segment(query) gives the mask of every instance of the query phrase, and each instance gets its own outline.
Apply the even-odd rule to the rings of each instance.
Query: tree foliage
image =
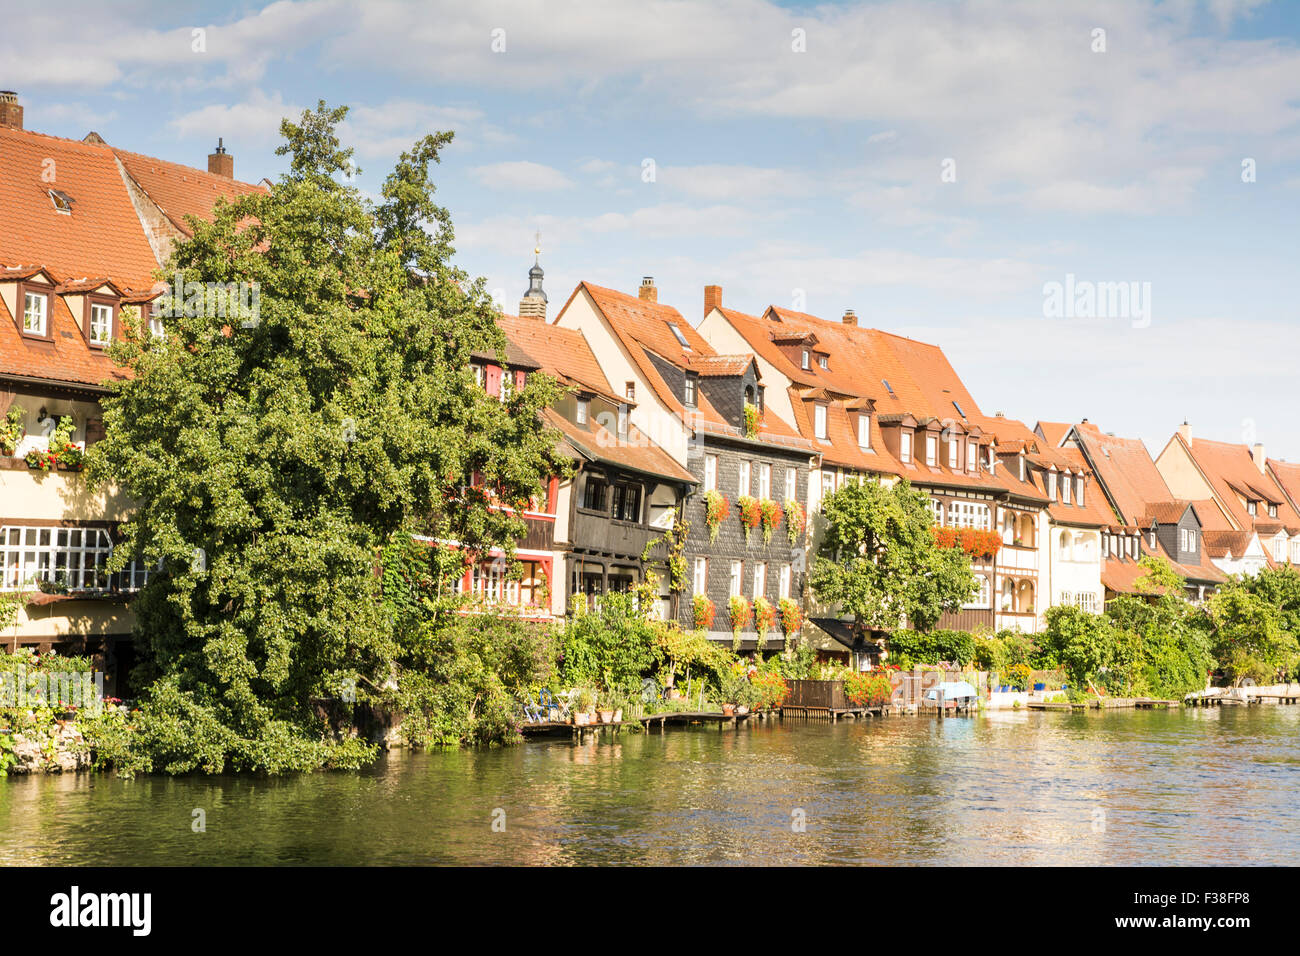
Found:
[[[495,546],[510,551],[523,525],[510,511],[490,507],[490,498],[519,504],[540,491],[557,464],[537,413],[555,397],[555,385],[539,375],[504,403],[475,385],[469,366],[472,352],[503,353],[504,343],[483,285],[451,266],[451,218],[433,202],[429,169],[451,134],[427,135],[403,155],[373,205],[348,183],[352,150],[341,146],[335,131],[347,108],[319,107],[281,125],[289,171],[270,189],[218,204],[212,222],[192,220],[193,238],[178,245],[164,274],[190,284],[257,283],[259,314],[232,318],[208,308],[185,309],[186,289],[163,296],[165,335],[155,339],[142,329],[114,347],[114,356],[134,373],[103,403],[107,436],[91,453],[92,478],[116,483],[137,503],[114,561],[140,556],[164,563],[135,602],[145,681],[161,680],[171,701],[243,740],[278,739],[280,732],[318,739],[308,702],[314,696],[336,696],[347,678],[383,684],[406,640],[379,606],[376,564],[380,546],[397,532],[418,529],[476,552]]]
[[[824,532],[810,576],[811,586],[820,601],[836,604],[853,617],[855,631],[862,635],[867,629],[894,630],[905,616],[912,627],[922,631],[931,629],[944,611],[956,610],[977,591],[968,556],[961,549],[938,547],[931,532],[932,517],[925,497],[911,489],[905,480],[888,488],[876,480],[849,484],[823,499],[821,510]]]

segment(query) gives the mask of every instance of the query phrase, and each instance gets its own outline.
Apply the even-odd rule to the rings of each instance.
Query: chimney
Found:
[[[639,290],[639,298],[646,301],[657,303],[657,289],[654,283],[653,277],[645,276],[642,280]]]
[[[1265,447],[1263,443],[1256,442],[1253,447],[1252,454],[1255,464],[1261,474],[1265,473],[1267,460],[1265,454]]]
[[[0,127],[23,130],[23,108],[18,101],[17,94],[13,91],[0,91]]]
[[[848,325],[857,326],[858,322],[855,312],[851,309],[846,309],[842,318],[842,323]]]
[[[718,285],[708,285],[704,287],[704,315],[706,316],[715,308],[721,308],[722,304],[722,287]]]
[[[229,179],[233,179],[233,157],[227,153],[222,143],[223,139],[219,138],[218,145],[213,153],[208,156],[208,172]]]
[[[1184,421],[1176,430],[1188,447],[1192,447],[1193,443],[1193,439],[1192,428],[1188,422]]]

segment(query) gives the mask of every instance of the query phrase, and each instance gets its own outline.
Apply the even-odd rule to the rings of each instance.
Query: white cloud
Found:
[[[530,192],[547,192],[570,189],[574,186],[573,181],[553,167],[529,161],[506,161],[471,168],[470,172],[484,185],[494,189],[516,190]]]

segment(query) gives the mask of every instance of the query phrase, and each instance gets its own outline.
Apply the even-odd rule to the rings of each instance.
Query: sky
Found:
[[[705,284],[722,285],[724,305],[757,315],[771,303],[834,319],[853,308],[861,323],[941,345],[986,415],[1001,412],[1028,422],[1089,420],[1109,432],[1142,438],[1155,455],[1185,419],[1200,437],[1265,444],[1268,455],[1300,462],[1297,230],[1300,190],[1300,4],[1264,0],[797,3],[733,0],[395,2],[126,3],[27,4],[6,13],[6,35],[26,38],[26,54],[0,60],[0,87],[19,92],[27,128],[77,139],[94,129],[113,145],[201,167],[220,136],[244,181],[280,176],[279,121],[323,100],[352,108],[341,136],[356,149],[357,186],[373,195],[401,151],[429,131],[456,132],[435,173],[439,200],[453,215],[458,263],[515,312],[539,231],[552,317],[582,279],[631,292],[653,275],[662,301],[699,323]]]

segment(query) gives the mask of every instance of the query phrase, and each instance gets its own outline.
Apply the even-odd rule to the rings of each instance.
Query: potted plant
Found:
[[[792,547],[798,544],[799,536],[804,532],[806,525],[806,514],[802,505],[797,499],[789,498],[785,501],[784,511],[786,522],[788,539]]]
[[[765,498],[760,501],[759,506],[763,540],[765,546],[769,545],[774,531],[780,524],[784,516],[781,505],[774,500]]]
[[[580,688],[577,692],[575,701],[574,720],[575,725],[583,726],[591,723],[595,705],[595,696],[589,688]]]
[[[743,674],[737,667],[732,667],[720,677],[720,694],[722,701],[722,711],[724,716],[734,716],[737,702],[744,695],[744,688],[748,683]]]
[[[775,622],[776,618],[776,608],[765,598],[761,596],[755,598],[752,606],[752,610],[756,632],[756,650],[761,652],[765,648],[767,634]]]
[[[603,724],[612,724],[614,719],[615,708],[608,693],[600,695],[597,705],[597,714],[599,718],[599,722]]]
[[[15,454],[18,445],[26,434],[23,423],[26,413],[22,406],[15,404],[11,404],[4,418],[0,420],[0,455],[11,456]]]
[[[728,607],[733,638],[733,650],[739,650],[741,639],[741,635],[744,629],[752,619],[752,609],[749,601],[742,596],[734,595],[729,599]]]

